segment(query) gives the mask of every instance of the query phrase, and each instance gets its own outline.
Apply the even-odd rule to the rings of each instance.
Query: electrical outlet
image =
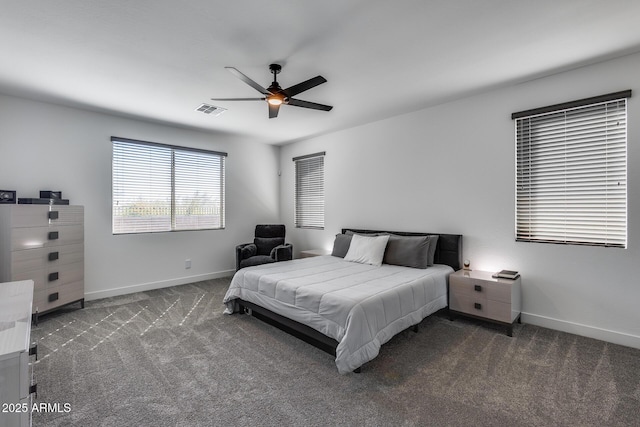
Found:
[[[186,259],[185,262],[185,269],[190,269],[191,267],[191,259]]]

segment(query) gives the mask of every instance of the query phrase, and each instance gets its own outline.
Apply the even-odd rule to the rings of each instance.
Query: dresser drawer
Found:
[[[12,205],[11,210],[10,219],[11,223],[11,227],[16,228],[37,227],[53,225],[65,225],[82,224],[84,215],[84,206],[54,205]]]
[[[499,301],[491,300],[481,297],[475,297],[464,294],[450,293],[449,300],[449,305],[450,309],[456,311],[502,322],[510,323],[513,321],[512,316],[511,304]]]
[[[15,281],[30,279],[34,281],[34,292],[67,283],[81,281],[84,279],[84,264],[82,261],[74,263],[50,267],[52,268],[44,267],[39,269],[27,271],[13,275]]]
[[[84,298],[84,285],[83,281],[79,281],[51,287],[34,292],[33,309],[33,313],[38,312],[43,312]]]
[[[25,272],[43,268],[51,269],[59,266],[83,261],[84,257],[84,244],[72,244],[49,248],[40,248],[28,250],[18,250],[11,253],[13,272],[15,274],[20,274]]]
[[[52,247],[71,244],[83,243],[84,239],[84,225],[72,225],[70,226],[35,227],[29,228],[15,228],[11,230],[11,251],[39,248],[44,247]]]
[[[468,297],[471,298],[477,298],[481,297],[489,300],[500,301],[511,304],[511,283],[502,283],[497,281],[493,282],[471,278],[464,278],[452,276],[450,279],[450,293]]]

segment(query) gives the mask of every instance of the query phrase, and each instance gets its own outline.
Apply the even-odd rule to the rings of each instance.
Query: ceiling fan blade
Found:
[[[265,95],[269,95],[269,92],[263,87],[241,72],[233,67],[224,67],[237,77],[261,93]]]
[[[322,76],[317,76],[310,79],[280,91],[288,97],[292,97],[300,93],[310,89],[328,81]]]
[[[273,105],[268,103],[269,113],[269,118],[277,118],[280,106],[281,105]]]
[[[331,106],[302,100],[294,99],[289,99],[287,105],[291,105],[299,107],[314,109],[318,110],[329,111],[334,107]]]
[[[220,101],[263,101],[267,98],[211,98],[211,100]]]

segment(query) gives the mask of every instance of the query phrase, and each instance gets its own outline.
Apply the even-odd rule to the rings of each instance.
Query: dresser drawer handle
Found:
[[[35,355],[35,359],[38,360],[38,346],[37,344],[33,344],[29,349],[29,356]]]
[[[59,294],[60,293],[56,292],[51,294],[48,296],[48,301],[51,302],[58,300],[59,296]]]
[[[51,220],[55,220],[59,218],[59,212],[57,211],[49,211],[48,214],[48,218]]]
[[[53,272],[48,275],[48,280],[49,282],[54,281],[59,279],[59,273],[57,272]]]
[[[476,285],[478,284],[474,285],[474,290],[477,292],[481,292],[482,290],[482,286],[480,285]]]
[[[482,308],[482,304],[480,303],[474,303],[474,308],[478,310],[481,310]]]
[[[37,397],[37,384],[31,384],[29,388],[29,394],[35,394],[36,399]]]
[[[57,231],[53,231],[48,233],[48,239],[51,240],[55,240],[59,238],[59,232]]]
[[[59,252],[52,252],[48,254],[48,260],[50,261],[54,261],[59,259]]]

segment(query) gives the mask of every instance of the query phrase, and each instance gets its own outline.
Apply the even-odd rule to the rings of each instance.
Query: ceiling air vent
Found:
[[[226,111],[226,109],[224,108],[203,103],[198,107],[194,110],[200,112],[201,112],[205,114],[211,114],[214,116],[218,116]]]

